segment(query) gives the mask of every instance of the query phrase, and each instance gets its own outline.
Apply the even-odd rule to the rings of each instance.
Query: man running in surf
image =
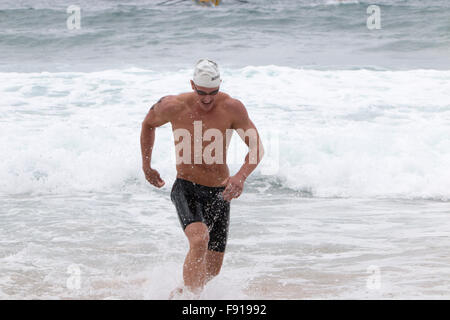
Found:
[[[189,249],[183,265],[183,278],[185,287],[194,293],[199,294],[206,283],[220,272],[222,265],[227,241],[231,200],[240,196],[247,178],[261,161],[264,151],[257,129],[249,117],[246,109],[240,101],[219,90],[221,81],[217,63],[207,59],[201,59],[196,64],[193,78],[190,82],[193,91],[164,97],[152,106],[142,124],[141,137],[141,146],[143,169],[146,179],[153,185],[160,188],[165,184],[156,170],[150,166],[156,128],[170,122],[175,141],[177,177],[171,191],[171,199],[176,208],[179,220],[189,242]],[[226,160],[227,148],[234,129],[249,148],[244,163],[235,175],[230,175]],[[183,292],[179,287],[176,292]]]

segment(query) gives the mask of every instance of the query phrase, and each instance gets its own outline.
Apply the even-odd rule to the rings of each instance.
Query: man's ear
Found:
[[[192,90],[195,90],[194,84],[193,80],[190,80]]]

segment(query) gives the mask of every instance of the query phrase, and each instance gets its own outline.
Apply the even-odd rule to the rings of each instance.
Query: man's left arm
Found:
[[[238,198],[242,192],[245,181],[249,175],[253,172],[261,160],[264,154],[264,149],[257,130],[255,126],[248,116],[248,113],[244,105],[238,100],[234,99],[232,108],[233,116],[232,128],[237,132],[239,136],[244,142],[248,146],[249,150],[245,158],[244,163],[236,174],[228,179],[226,188],[223,193],[224,199],[230,202],[232,198]]]

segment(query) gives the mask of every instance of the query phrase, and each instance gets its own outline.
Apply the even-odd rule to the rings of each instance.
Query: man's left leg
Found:
[[[221,269],[224,257],[227,241],[230,216],[230,202],[223,200],[221,195],[225,187],[213,187],[209,194],[210,199],[206,205],[206,208],[204,216],[207,222],[210,236],[208,244],[208,249],[205,256],[206,268],[206,282],[218,275]]]
[[[220,252],[212,250],[207,250],[206,255],[206,282],[207,282],[219,274],[220,271],[222,266],[224,256],[224,252]]]

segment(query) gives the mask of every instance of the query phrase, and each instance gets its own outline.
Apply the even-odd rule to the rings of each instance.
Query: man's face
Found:
[[[195,84],[191,79],[191,85],[198,99],[199,106],[205,111],[207,111],[211,110],[214,105],[215,97],[216,97],[218,92],[219,92],[219,87],[213,88],[209,88],[195,85]]]

